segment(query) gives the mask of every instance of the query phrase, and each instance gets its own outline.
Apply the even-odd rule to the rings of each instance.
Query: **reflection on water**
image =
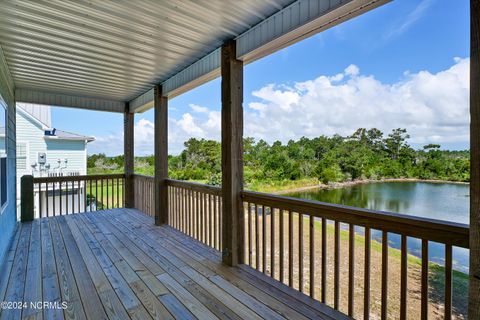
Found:
[[[380,182],[376,183],[362,184],[341,188],[317,190],[291,193],[286,196],[302,198],[375,210],[394,212],[416,216],[469,224],[469,186],[465,184],[410,182]],[[454,248],[454,268],[461,271],[468,271],[468,250],[460,248]],[[440,244],[431,242],[429,246],[429,260],[443,264],[444,259],[444,246]],[[421,241],[417,239],[408,239],[408,248],[410,253],[417,256],[421,255]],[[390,245],[395,248],[400,248],[400,235],[390,234],[389,239]],[[372,230],[372,238],[381,241],[381,232]],[[362,233],[362,228],[357,228],[358,232]]]

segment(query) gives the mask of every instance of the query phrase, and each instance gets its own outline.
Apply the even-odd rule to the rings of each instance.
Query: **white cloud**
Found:
[[[394,24],[390,31],[385,34],[385,38],[389,38],[400,35],[407,31],[413,24],[423,17],[427,9],[430,7],[434,0],[421,0],[418,4],[408,15],[406,15],[405,19],[398,23]]]
[[[336,134],[349,135],[356,129],[360,127],[370,128],[375,127],[386,133],[397,127],[406,128],[411,136],[410,143],[468,143],[469,136],[469,59],[455,58],[453,65],[448,69],[435,73],[426,71],[404,73],[402,80],[392,84],[383,83],[371,75],[362,75],[358,66],[350,65],[343,72],[332,76],[322,75],[315,79],[296,83],[292,86],[281,84],[269,84],[251,93],[259,100],[249,103],[244,110],[244,134],[259,139],[264,139],[270,142],[277,140],[286,141],[304,136],[311,137]],[[183,148],[183,143],[191,137],[220,140],[221,112],[201,106],[190,106],[193,113],[186,112],[178,118],[169,118],[169,153],[178,154]],[[153,154],[154,125],[150,120],[140,119],[135,125],[135,150],[137,154]],[[119,134],[100,137],[89,148],[90,153],[103,152],[109,154],[123,154],[123,135]]]
[[[358,67],[356,65],[352,64],[351,64],[343,71],[345,71],[345,75],[353,77],[358,75],[360,71]],[[334,79],[336,79],[335,77]],[[343,80],[343,77],[342,78]]]
[[[469,59],[456,58],[453,66],[446,70],[433,74],[427,71],[406,74],[404,79],[394,84],[385,84],[371,76],[361,75],[358,67],[354,65],[346,67],[343,79],[337,75],[332,77],[322,76],[312,80],[296,83],[293,88],[286,89],[270,84],[256,91],[262,94],[253,94],[261,99],[251,103],[245,115],[245,135],[262,138],[270,142],[276,140],[286,141],[304,136],[312,137],[324,134],[329,135],[336,133],[349,136],[357,127],[376,127],[387,133],[393,128],[404,127],[411,133],[411,143],[438,142],[442,143],[467,142],[469,138],[468,130],[469,118]]]
[[[200,113],[208,113],[208,108],[204,107],[194,104],[189,104],[189,106],[192,110],[193,112]]]

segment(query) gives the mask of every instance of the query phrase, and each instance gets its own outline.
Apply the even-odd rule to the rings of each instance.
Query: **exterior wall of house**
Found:
[[[66,173],[71,172],[77,172],[80,174],[86,174],[86,141],[70,140],[46,139],[42,128],[20,110],[17,113],[17,145],[19,149],[25,149],[25,159],[22,158],[23,153],[18,152],[17,167],[17,173],[19,178],[24,175],[28,174],[32,174],[32,169],[31,164],[38,162],[38,153],[46,153],[46,161],[51,167],[50,172],[55,173],[62,172]],[[61,166],[65,167],[64,159],[69,160],[64,169],[54,169],[59,166],[58,159],[61,160]],[[36,176],[39,172],[33,172]]]
[[[17,223],[16,216],[16,136],[15,124],[16,110],[14,98],[13,83],[9,75],[4,58],[2,50],[0,48],[0,102],[6,105],[7,112],[6,121],[6,127],[5,131],[6,135],[7,167],[7,202],[0,212],[0,261],[3,261],[11,241]]]

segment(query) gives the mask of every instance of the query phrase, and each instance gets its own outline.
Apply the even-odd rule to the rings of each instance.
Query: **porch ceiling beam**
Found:
[[[126,104],[124,101],[110,100],[93,97],[88,97],[56,93],[32,89],[26,89],[20,88],[15,90],[15,98],[16,102],[21,102],[39,104],[55,106],[77,108],[99,111],[116,112],[123,113],[126,109]]]
[[[235,38],[237,43],[236,58],[247,64],[261,58],[312,35],[327,29],[386,3],[392,0],[298,0]],[[213,79],[220,75],[220,47],[163,82],[164,92],[170,99]],[[130,101],[130,112],[142,112],[153,107],[153,88],[138,97]]]

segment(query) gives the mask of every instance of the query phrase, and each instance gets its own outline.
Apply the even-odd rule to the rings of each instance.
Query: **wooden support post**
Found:
[[[124,114],[124,162],[125,184],[125,208],[134,208],[134,187],[133,183],[134,163],[134,114],[129,112],[128,105]]]
[[[221,84],[222,104],[221,119],[222,123],[221,128],[222,160],[223,230],[222,238],[223,240],[223,262],[229,265],[234,266],[244,261],[244,215],[241,194],[243,187],[243,74],[243,62],[236,59],[236,48],[235,41],[231,40],[223,45],[221,51],[221,71],[222,79]]]
[[[33,175],[25,175],[21,177],[21,221],[23,222],[28,221],[32,221],[34,218],[34,196],[33,179]]]
[[[162,87],[157,85],[154,89],[154,118],[155,124],[154,129],[155,145],[154,149],[155,157],[155,225],[168,224],[168,191],[166,183],[166,179],[168,178],[168,98],[162,94]]]
[[[468,319],[480,319],[480,85],[480,63],[479,59],[480,43],[480,21],[479,17],[480,5],[480,0],[470,0],[471,29],[470,52],[470,113],[471,117],[470,130],[470,154],[471,158],[470,171],[470,239],[469,243],[470,249],[470,264],[469,268],[470,272],[469,283],[469,298]]]

